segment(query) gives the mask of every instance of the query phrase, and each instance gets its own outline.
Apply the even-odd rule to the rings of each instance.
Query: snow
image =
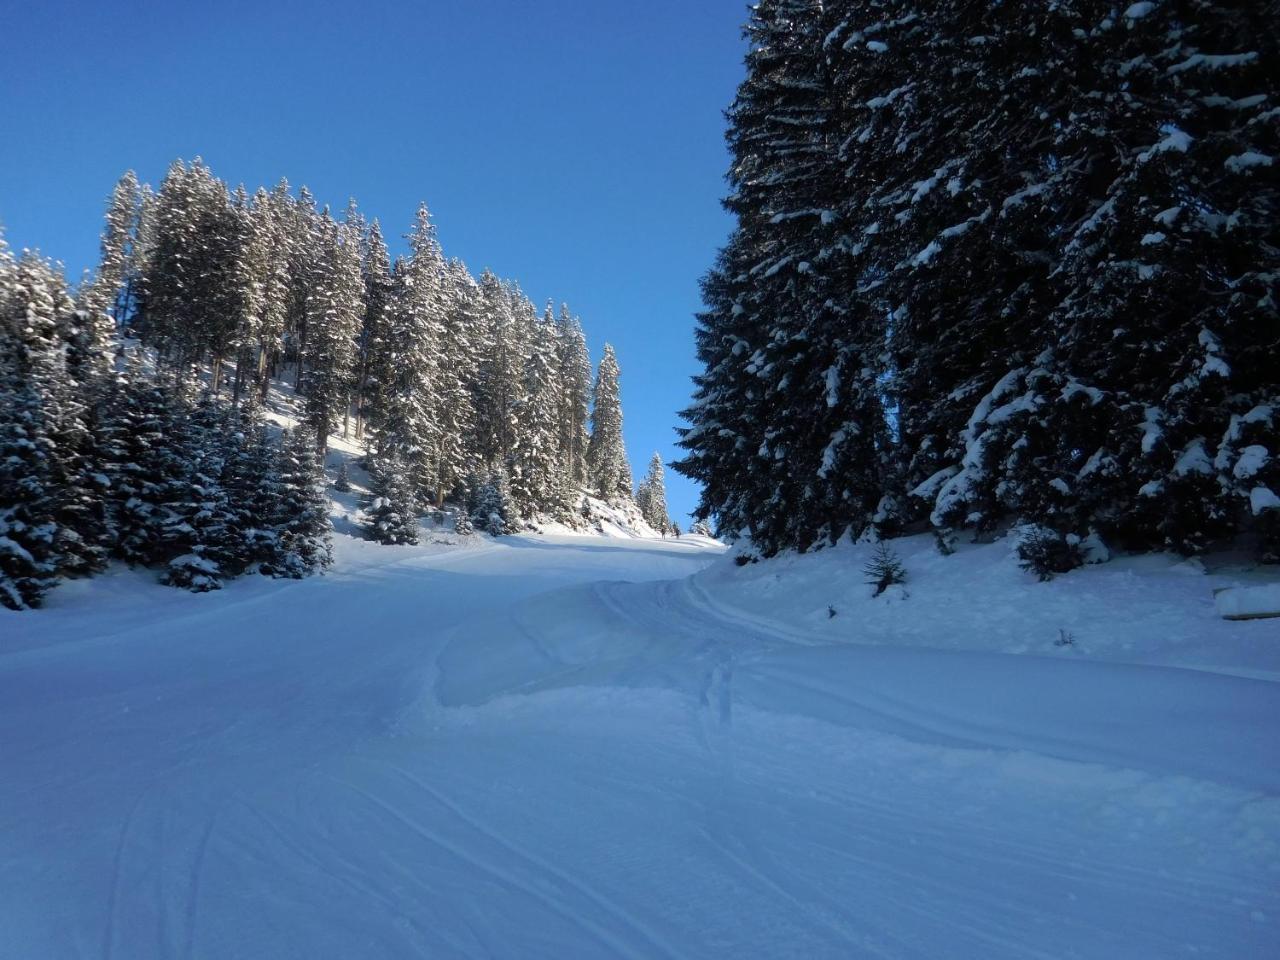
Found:
[[[913,266],[927,265],[941,250],[941,246],[935,241],[930,241],[926,246],[916,253],[911,262]]]
[[[1174,476],[1183,477],[1193,474],[1211,475],[1213,471],[1212,462],[1205,449],[1203,438],[1196,438],[1187,445],[1179,456],[1173,467]]]
[[[1144,421],[1141,427],[1142,431],[1141,449],[1144,454],[1150,454],[1163,435],[1163,429],[1160,422],[1162,418],[1162,413],[1157,407],[1146,407],[1144,414]]]
[[[1275,509],[1280,509],[1280,499],[1270,488],[1263,486],[1255,486],[1250,492],[1250,502],[1251,512],[1255,517],[1266,510]]]
[[[1156,155],[1165,152],[1185,152],[1189,149],[1192,139],[1190,135],[1171,124],[1163,124],[1160,130],[1166,134],[1164,138],[1151,147],[1139,154],[1138,158],[1139,162],[1146,162]]]
[[[1215,592],[1215,605],[1218,612],[1223,618],[1230,620],[1242,620],[1280,617],[1280,582],[1253,586],[1225,588]]]
[[[1224,162],[1224,166],[1229,172],[1236,173],[1246,172],[1258,167],[1270,167],[1275,159],[1269,155],[1254,151],[1248,151],[1243,153],[1229,157]]]
[[[1264,446],[1255,444],[1246,447],[1241,451],[1233,469],[1233,476],[1237,479],[1248,479],[1260,471],[1270,459],[1268,449]]]
[[[1197,53],[1180,62],[1169,67],[1166,72],[1170,74],[1175,74],[1195,69],[1204,69],[1215,70],[1239,66],[1253,62],[1258,59],[1258,53],[1253,51],[1237,54],[1205,54]]]
[[[294,582],[246,577],[199,596],[154,585],[151,572],[120,569],[60,586],[44,611],[0,616],[0,955],[18,957],[674,957],[1050,957],[1264,956],[1273,951],[1280,865],[1280,649],[1274,621],[1224,621],[1215,610],[1213,589],[1276,587],[1274,574],[1154,556],[1113,560],[1039,584],[1017,566],[1009,539],[938,555],[929,536],[896,540],[909,581],[874,599],[861,573],[872,546],[851,544],[739,566],[708,537],[458,536],[427,526],[421,547],[384,547],[351,537],[354,495],[334,493],[336,566],[327,575]]]

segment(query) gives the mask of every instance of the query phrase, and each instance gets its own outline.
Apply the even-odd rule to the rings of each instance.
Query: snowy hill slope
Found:
[[[47,610],[0,618],[0,957],[744,957],[1263,957],[1273,952],[1280,909],[1280,690],[1275,623],[1215,621],[1210,586],[1262,575],[1228,570],[1194,574],[1167,558],[1115,562],[1037,585],[996,543],[940,558],[926,542],[899,541],[911,580],[874,601],[860,574],[867,549],[855,546],[739,567],[711,541],[543,534],[491,539],[428,529],[420,547],[382,547],[347,534],[353,495],[336,495],[335,569],[305,581],[234,580],[221,593],[197,596],[153,586],[149,574],[119,570],[57,590]],[[1078,636],[1070,647],[1053,646],[1060,627]]]

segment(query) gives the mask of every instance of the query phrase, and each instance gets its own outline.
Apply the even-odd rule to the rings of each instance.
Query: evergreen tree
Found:
[[[227,494],[232,514],[230,544],[222,568],[231,576],[253,570],[269,574],[283,567],[283,550],[278,525],[281,519],[282,494],[279,457],[275,446],[270,440],[255,395],[251,390],[227,417],[226,432],[226,451],[221,482]]]
[[[276,530],[281,558],[273,568],[273,574],[297,579],[322,570],[332,564],[331,531],[323,463],[314,435],[302,427],[285,433],[281,443],[278,473],[280,496],[278,504]]]
[[[404,463],[394,453],[379,463],[371,478],[374,496],[366,513],[366,528],[370,538],[387,545],[418,544],[420,526],[416,493]]]
[[[176,430],[164,452],[164,459],[172,462],[171,479],[165,488],[160,536],[161,559],[168,564],[160,579],[164,583],[198,592],[220,589],[222,580],[228,573],[226,566],[235,560],[234,526],[236,519],[221,481],[224,470],[223,442],[225,421],[215,401],[206,397],[176,422]]]
[[[500,536],[512,533],[518,529],[513,506],[510,499],[505,478],[499,475],[475,486],[471,508],[471,520],[474,526],[493,536]]]
[[[588,468],[592,486],[601,498],[612,503],[631,498],[632,492],[632,479],[622,435],[622,416],[619,385],[619,367],[612,347],[606,343],[593,390],[592,429],[587,454]]]
[[[308,370],[305,393],[305,406],[308,424],[317,440],[318,450],[327,451],[327,440],[341,414],[345,414],[350,400],[357,342],[363,311],[364,280],[362,276],[358,238],[347,225],[340,226],[326,215],[321,220],[322,256],[312,271],[312,283],[307,295],[307,336],[305,358]]]
[[[49,488],[51,448],[44,425],[40,398],[29,385],[25,385],[15,371],[0,366],[0,605],[16,610],[40,606],[45,593],[55,585],[59,558],[55,542],[57,526],[54,516],[55,502]],[[0,364],[4,364],[10,345],[0,336]]]
[[[655,531],[664,536],[672,529],[673,525],[669,517],[665,494],[665,484],[663,464],[659,453],[655,452],[650,461],[647,474],[641,482],[635,499],[645,520]]]
[[[387,423],[387,396],[397,377],[393,364],[394,350],[389,340],[392,300],[395,289],[388,252],[382,236],[379,222],[375,219],[370,226],[365,240],[364,267],[365,296],[358,347],[355,395],[357,407],[357,438],[364,439],[366,424],[373,424],[375,431]]]
[[[113,555],[131,565],[148,565],[160,561],[162,530],[167,514],[164,506],[170,483],[176,482],[178,463],[165,452],[177,429],[175,410],[162,389],[145,378],[134,368],[121,375],[112,386],[106,397],[100,440],[103,468],[112,492],[108,507],[110,525],[114,533]]]
[[[99,266],[82,299],[81,308],[91,314],[109,314],[115,324],[121,324],[128,317],[131,308],[135,242],[141,199],[140,185],[134,172],[130,170],[123,175],[115,186],[107,211],[104,229],[101,237]]]

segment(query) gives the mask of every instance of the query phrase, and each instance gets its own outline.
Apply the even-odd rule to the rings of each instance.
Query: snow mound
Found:
[[[1227,620],[1240,620],[1280,618],[1280,582],[1255,586],[1226,588],[1215,591],[1215,606],[1220,615]]]

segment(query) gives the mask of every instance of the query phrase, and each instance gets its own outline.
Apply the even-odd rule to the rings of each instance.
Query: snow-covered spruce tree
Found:
[[[134,364],[118,377],[106,395],[99,439],[103,470],[109,481],[111,494],[108,504],[109,521],[114,534],[113,555],[131,565],[149,565],[160,561],[162,532],[167,512],[164,506],[170,483],[176,481],[180,464],[166,452],[177,431],[177,412],[163,390],[143,375]]]
[[[17,610],[39,606],[46,592],[55,584],[59,558],[56,542],[55,498],[50,490],[51,464],[55,451],[45,422],[43,401],[30,376],[31,354],[30,326],[27,322],[27,294],[18,278],[18,267],[0,236],[0,605]]]
[[[587,454],[589,476],[593,490],[603,499],[609,502],[617,502],[632,498],[632,477],[623,439],[619,381],[619,369],[612,345],[606,344],[598,370],[593,392],[592,427]]]
[[[875,518],[883,487],[879,458],[887,437],[877,383],[884,343],[881,316],[856,300],[861,279],[851,251],[858,238],[850,235],[834,208],[845,166],[836,162],[840,139],[831,73],[824,55],[822,5],[810,0],[778,0],[756,6],[747,32],[754,45],[748,57],[748,75],[731,110],[729,142],[736,162],[729,176],[734,189],[725,206],[736,213],[755,254],[740,307],[760,318],[763,338],[747,359],[745,372],[755,378],[753,396],[761,408],[762,435],[756,451],[753,494],[757,499],[753,539],[766,552],[833,542],[847,529],[859,535]]]
[[[270,440],[255,391],[246,391],[239,404],[224,414],[224,459],[221,484],[227,494],[231,516],[229,542],[222,568],[228,575],[237,576],[247,571],[256,571],[269,574],[282,566],[280,535],[277,529],[282,500],[277,446]]]
[[[332,486],[335,491],[345,493],[352,490],[347,459],[343,459],[340,463]]]
[[[155,203],[152,246],[146,276],[147,306],[141,332],[148,344],[157,348],[174,371],[206,357],[211,361],[213,389],[219,388],[222,364],[231,352],[238,316],[241,291],[237,279],[240,232],[226,187],[198,159],[189,165],[176,160],[166,176]]]
[[[664,469],[660,454],[655,452],[650,461],[646,475],[640,483],[635,499],[645,520],[655,531],[664,536],[669,532],[672,526],[666,503]]]
[[[442,290],[443,260],[426,205],[420,206],[414,228],[408,236],[410,257],[396,265],[395,288],[386,342],[389,356],[379,361],[393,379],[382,387],[382,410],[373,426],[372,451],[375,461],[395,459],[401,464],[414,495],[423,498],[438,489],[440,477],[437,453],[440,447],[440,422],[437,405],[438,351],[444,328]]]
[[[162,583],[201,593],[220,589],[222,580],[228,575],[227,563],[235,557],[234,527],[236,519],[223,485],[225,422],[217,402],[206,396],[175,423],[175,432],[169,436],[163,458],[172,462],[171,478],[165,487],[160,537],[160,559],[167,565],[161,576]]]
[[[357,439],[364,439],[367,426],[385,424],[386,396],[395,379],[393,363],[394,352],[388,339],[390,332],[389,318],[395,288],[389,255],[378,220],[374,218],[366,234],[363,260],[364,280],[364,307],[358,344],[355,391]]]
[[[43,436],[47,443],[45,489],[51,499],[56,526],[55,543],[60,575],[85,576],[104,567],[110,536],[102,505],[104,484],[98,464],[94,428],[108,345],[99,341],[103,323],[74,307],[59,269],[37,254],[27,252],[8,270],[7,303],[3,320],[15,387],[28,386],[38,399]]]
[[[570,482],[578,486],[585,485],[587,475],[586,458],[589,436],[589,425],[592,383],[592,367],[584,333],[579,319],[570,314],[567,305],[562,305],[557,324],[557,348],[561,387],[558,417],[560,456]]]
[[[135,240],[141,199],[140,186],[135,173],[131,170],[125,172],[115,186],[107,209],[104,228],[101,236],[99,264],[91,282],[81,296],[80,308],[92,314],[108,314],[117,325],[123,323],[131,312]]]
[[[471,520],[474,527],[494,536],[503,536],[517,531],[518,525],[505,478],[498,474],[473,486],[471,509]]]
[[[35,391],[9,370],[0,373],[0,604],[15,610],[40,606],[45,593],[56,584],[59,557],[55,542],[57,526],[54,516],[55,502],[48,488],[50,445],[44,429],[41,401]]]
[[[478,280],[480,314],[483,319],[483,341],[479,352],[475,386],[473,391],[476,414],[476,449],[477,469],[484,474],[495,475],[507,469],[509,456],[514,447],[515,414],[522,397],[524,378],[524,359],[529,346],[526,339],[528,328],[520,319],[527,315],[524,298],[513,284],[501,281],[488,270]]]
[[[417,544],[420,530],[417,496],[405,465],[394,452],[378,462],[371,476],[373,497],[366,511],[366,528],[369,538],[388,545]]]
[[[457,260],[444,264],[439,280],[439,296],[443,310],[440,336],[436,345],[434,403],[438,428],[436,448],[434,452],[436,507],[442,506],[446,498],[458,491],[475,464],[475,413],[472,387],[478,362],[473,335],[479,322],[475,308],[473,283],[464,265]]]
[[[299,427],[284,434],[281,441],[278,467],[279,497],[275,530],[279,546],[279,562],[273,566],[272,573],[278,576],[300,578],[320,571],[332,564],[331,530],[323,462],[315,436],[308,428]]]
[[[525,361],[519,401],[515,408],[514,447],[510,452],[510,493],[517,514],[522,517],[534,517],[550,505],[562,467],[558,414],[560,410],[562,389],[557,362],[554,318],[549,313],[541,320],[531,313],[527,317],[528,331],[526,339],[530,346]]]
[[[313,267],[306,303],[307,338],[304,358],[308,371],[305,384],[305,407],[308,424],[321,452],[327,450],[327,438],[349,406],[356,355],[356,343],[364,310],[364,280],[361,269],[359,239],[348,226],[336,224],[326,213],[320,220],[321,257]]]
[[[746,309],[742,302],[748,293],[750,249],[742,230],[737,230],[720,253],[716,265],[702,280],[703,311],[697,315],[696,350],[704,369],[694,377],[695,391],[692,405],[680,414],[691,426],[678,428],[679,444],[688,454],[674,466],[682,473],[701,484],[702,490],[697,515],[701,518],[715,516],[722,530],[731,535],[751,534],[768,487],[759,455],[768,413],[761,402],[755,375],[747,367],[763,339],[762,318]]]

